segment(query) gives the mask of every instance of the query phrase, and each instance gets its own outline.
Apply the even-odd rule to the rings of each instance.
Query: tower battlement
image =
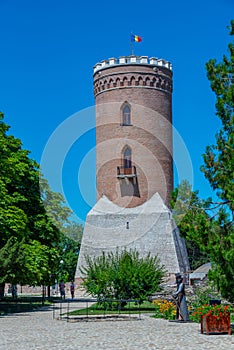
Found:
[[[138,65],[150,65],[155,66],[164,67],[170,70],[172,70],[172,65],[170,62],[160,58],[161,59],[154,57],[149,58],[148,56],[136,56],[133,55],[129,56],[121,56],[118,58],[110,58],[106,60],[102,60],[102,61],[97,63],[94,67],[94,73],[95,73],[100,70],[114,66],[119,65],[137,64]]]
[[[143,88],[163,91],[170,94],[172,93],[172,67],[171,63],[162,59],[154,58],[148,58],[148,56],[121,56],[119,59],[111,58],[107,60],[104,60],[94,66],[94,72],[93,76],[94,80],[94,93],[95,97],[104,92],[117,89],[119,97],[121,89]]]

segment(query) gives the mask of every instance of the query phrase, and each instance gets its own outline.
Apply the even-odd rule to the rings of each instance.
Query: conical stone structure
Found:
[[[79,267],[86,266],[85,255],[93,257],[100,255],[103,251],[107,252],[111,251],[115,251],[116,247],[120,249],[135,249],[139,252],[141,256],[146,256],[149,250],[152,256],[158,255],[162,264],[165,265],[169,275],[182,270],[184,272],[189,270],[188,260],[186,248],[184,240],[180,236],[179,231],[175,224],[170,211],[163,202],[159,194],[156,192],[150,200],[134,208],[123,208],[118,206],[112,202],[105,196],[100,199],[88,214],[84,230],[81,248],[77,267],[76,276],[81,276]]]

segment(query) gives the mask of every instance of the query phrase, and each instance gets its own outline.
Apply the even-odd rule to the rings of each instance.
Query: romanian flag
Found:
[[[131,42],[141,42],[142,40],[142,38],[140,36],[134,35],[132,33],[131,38]]]

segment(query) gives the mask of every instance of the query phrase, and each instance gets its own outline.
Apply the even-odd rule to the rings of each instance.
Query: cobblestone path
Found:
[[[53,314],[51,309],[46,311],[38,311],[7,316],[0,318],[0,350],[48,350],[58,350],[71,349],[76,350],[80,349],[85,350],[148,350],[146,349],[174,350],[234,350],[234,336],[226,335],[206,335],[200,333],[200,325],[195,323],[178,323],[154,318],[144,315],[140,319],[134,320],[115,321],[111,320],[99,321],[77,322],[69,322],[53,319]]]

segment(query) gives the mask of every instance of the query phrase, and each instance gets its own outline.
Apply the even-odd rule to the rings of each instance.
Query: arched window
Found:
[[[124,105],[124,106],[122,110],[122,124],[125,125],[131,125],[131,110],[129,105],[128,104]]]
[[[128,169],[132,167],[131,153],[131,149],[128,147],[126,147],[123,153],[123,167],[126,169]]]

